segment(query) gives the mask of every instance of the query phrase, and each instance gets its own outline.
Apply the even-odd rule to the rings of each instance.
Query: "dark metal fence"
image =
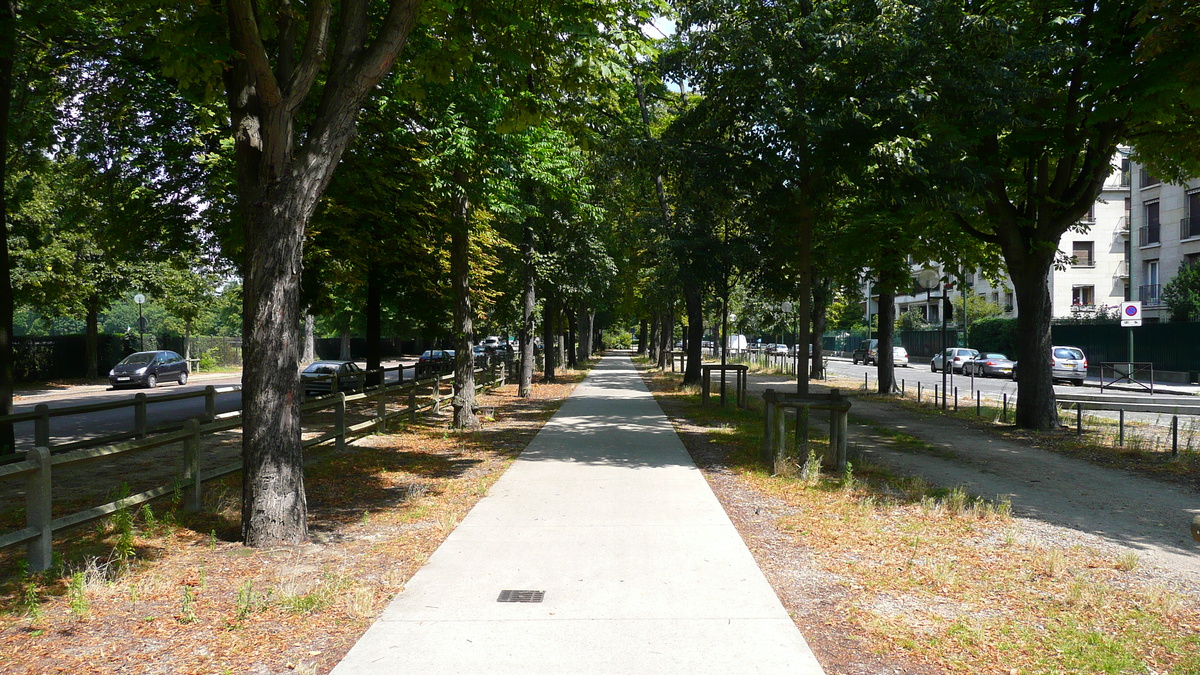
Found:
[[[1134,359],[1129,356],[1129,329],[1115,324],[1083,325],[1052,325],[1052,342],[1056,345],[1067,345],[1082,348],[1090,363],[1129,361],[1153,363],[1155,371],[1189,372],[1191,381],[1196,381],[1200,368],[1200,323],[1187,322],[1148,324],[1134,328]]]

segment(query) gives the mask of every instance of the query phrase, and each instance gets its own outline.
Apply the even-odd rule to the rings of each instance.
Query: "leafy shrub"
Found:
[[[1162,290],[1162,301],[1171,309],[1171,321],[1176,322],[1195,321],[1200,320],[1200,264],[1186,264],[1181,266],[1173,279]]]
[[[972,322],[969,332],[970,336],[970,346],[983,352],[1002,352],[1011,358],[1018,359],[1017,348],[1017,322],[1016,318],[988,317]]]

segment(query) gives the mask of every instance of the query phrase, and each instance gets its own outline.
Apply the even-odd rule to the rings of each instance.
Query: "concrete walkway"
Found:
[[[333,672],[344,675],[366,673],[807,673],[823,672],[704,479],[627,357],[604,358],[504,475],[452,533]],[[545,591],[541,603],[497,602],[504,590]]]

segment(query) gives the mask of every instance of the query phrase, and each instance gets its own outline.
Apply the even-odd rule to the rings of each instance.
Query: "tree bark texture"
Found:
[[[310,363],[316,360],[315,347],[315,317],[305,310],[303,322],[303,345],[301,359],[301,363]]]
[[[660,315],[656,312],[651,315],[649,325],[648,348],[647,355],[652,363],[658,363],[659,338],[660,326]]]
[[[8,238],[6,192],[8,168],[8,143],[13,81],[14,52],[17,48],[16,37],[16,16],[14,3],[10,0],[0,0],[0,267],[3,272],[0,276],[0,416],[13,414],[13,324],[14,306]],[[15,438],[13,425],[9,423],[0,424],[0,455],[15,454]]]
[[[812,288],[813,298],[812,315],[813,331],[811,339],[812,350],[810,378],[823,377],[823,335],[825,331],[828,307],[832,298],[831,280],[827,278],[823,279],[817,278],[814,270],[811,276],[814,280]]]
[[[229,0],[223,5],[230,44],[235,54],[224,74],[234,142],[239,206],[244,236],[243,377],[243,466],[242,533],[247,546],[269,546],[307,541],[307,517],[300,427],[297,326],[300,320],[300,280],[305,229],[355,131],[355,119],[364,99],[390,70],[415,22],[419,0],[394,0],[373,41],[369,13],[356,10],[357,3],[343,3],[336,31],[332,30],[332,3],[320,0],[308,4],[306,39],[298,55],[292,42],[265,43],[252,0]],[[283,13],[273,20],[285,35],[300,24],[295,14]],[[295,115],[303,108],[309,121],[305,134],[297,135]],[[269,53],[265,44],[281,44],[280,51]],[[322,80],[319,97],[312,96],[313,85]],[[331,31],[335,32],[332,49],[327,49]]]
[[[543,373],[543,382],[555,382],[555,362],[557,357],[555,344],[556,330],[556,312],[555,302],[552,297],[548,296],[543,299],[543,358],[544,362]]]
[[[703,330],[703,294],[701,285],[694,281],[684,281],[684,292],[687,322],[686,358],[683,381],[683,385],[696,385],[701,383],[701,373]]]
[[[535,335],[536,312],[536,269],[532,227],[526,227],[522,245],[524,268],[524,283],[522,297],[522,323],[520,331],[520,345],[521,351],[518,390],[518,398],[529,398],[531,391],[535,357],[533,340]]]
[[[890,395],[896,386],[893,353],[889,346],[893,344],[895,327],[895,291],[893,287],[885,286],[881,282],[879,286],[878,331],[877,336],[879,348],[878,353],[877,367],[878,393]]]
[[[590,358],[592,351],[592,343],[591,317],[594,316],[586,307],[582,306],[577,310],[578,356],[578,360],[582,362]]]
[[[85,375],[86,379],[93,380],[99,378],[98,361],[98,318],[100,301],[98,296],[92,295],[87,300],[85,312],[85,348],[86,370]],[[185,349],[188,342],[185,336]],[[190,321],[186,324],[190,326]]]
[[[813,210],[808,206],[801,195],[797,195],[796,216],[798,231],[798,242],[796,254],[796,268],[801,271],[798,304],[798,327],[797,344],[807,346],[810,342],[811,329],[812,285],[812,277],[809,271],[811,267],[815,217]],[[797,393],[803,395],[809,393],[809,373],[807,368],[800,368],[797,377]]]
[[[476,429],[481,426],[475,411],[476,403],[475,395],[473,309],[470,294],[470,227],[469,214],[470,204],[466,194],[461,188],[453,197],[451,221],[451,240],[450,263],[455,306],[454,314],[456,342],[454,390],[452,405],[454,414],[453,425],[459,429]],[[461,186],[466,182],[466,176],[456,176],[455,184]]]
[[[577,340],[579,334],[577,330],[577,324],[580,314],[575,309],[567,308],[565,314],[567,332],[566,333],[566,344],[565,351],[567,367],[573,369],[578,368],[578,363],[581,360],[578,355],[578,345],[580,344]]]
[[[638,344],[636,352],[639,355],[646,355],[648,346],[648,323],[645,317],[641,317],[639,324],[638,339]]]
[[[381,367],[381,329],[382,281],[378,266],[370,262],[367,272],[366,303],[365,307],[366,319],[366,367],[368,371],[377,370]],[[379,384],[381,380],[381,374],[373,374],[367,380],[367,384]]]
[[[1040,250],[1018,259],[1010,259],[1006,252],[1006,260],[1014,288],[1018,309],[1016,345],[1019,362],[1017,384],[1016,426],[1023,428],[1045,430],[1057,429],[1060,425],[1051,371],[1051,347],[1050,321],[1052,316],[1051,298],[1047,284],[1055,248],[1044,251]]]
[[[658,366],[660,370],[664,370],[669,366],[668,362],[671,357],[671,352],[673,348],[674,320],[674,313],[671,308],[661,313],[660,317],[662,324],[659,334],[659,344],[657,358]]]
[[[339,350],[339,360],[351,360],[352,356],[351,343],[351,334],[349,330],[345,329],[340,333]]]

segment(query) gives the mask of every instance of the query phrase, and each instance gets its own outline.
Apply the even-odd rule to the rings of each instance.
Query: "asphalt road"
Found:
[[[23,396],[14,407],[14,413],[32,411],[36,405],[44,403],[54,409],[124,400],[132,402],[139,392],[147,395],[147,424],[150,429],[176,424],[205,415],[205,402],[203,396],[177,401],[154,402],[156,398],[177,393],[202,393],[209,384],[218,388],[241,384],[240,373],[224,376],[194,376],[187,385],[162,384],[156,389],[113,389],[101,386],[83,386]],[[51,445],[90,438],[95,438],[128,432],[134,428],[134,407],[124,408],[50,418]],[[241,392],[227,392],[216,395],[217,414],[241,410]],[[33,447],[33,421],[16,424],[16,445],[19,450],[26,450]],[[388,373],[388,383],[397,382],[396,373]],[[386,367],[394,367],[402,362],[387,362]],[[403,365],[410,366],[415,361],[405,360]]]

